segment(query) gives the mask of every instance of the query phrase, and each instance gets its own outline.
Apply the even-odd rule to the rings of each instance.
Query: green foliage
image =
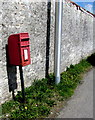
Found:
[[[48,79],[48,84],[52,86],[54,86],[55,80],[54,82],[55,78],[54,80],[55,77],[54,74],[50,73],[52,74],[49,74]]]
[[[45,101],[47,105],[51,107],[55,105],[55,100],[51,100],[49,99]]]
[[[2,114],[9,113],[15,109],[17,109],[20,104],[18,101],[14,101],[12,100],[8,102],[5,102],[2,106],[2,110],[3,108],[2,113]]]
[[[50,113],[50,109],[55,105],[58,100],[60,101],[61,100],[67,99],[73,95],[74,91],[74,90],[80,82],[81,78],[81,74],[83,73],[91,67],[91,65],[88,61],[84,60],[81,60],[79,64],[73,65],[70,66],[65,72],[61,73],[61,82],[57,85],[55,85],[54,80],[55,80],[54,75],[55,74],[50,74],[48,77],[41,80],[35,80],[35,81],[31,87],[25,89],[26,101],[24,104],[21,103],[22,95],[20,91],[18,93],[15,99],[17,100],[13,101],[12,100],[3,104],[2,107],[3,114],[5,114],[9,113],[9,118],[12,119],[17,119],[22,120],[34,118],[45,118]]]
[[[50,107],[49,109],[46,105],[40,104],[36,106],[34,105],[29,106],[25,107],[25,105],[23,106],[19,106],[19,109],[17,109],[11,113],[10,119],[11,118],[16,119],[20,119],[23,120],[21,119],[25,120],[31,118],[39,118],[41,116],[42,117],[47,116],[50,112]],[[26,108],[28,109],[25,109]]]
[[[74,65],[70,65],[70,68],[67,68],[67,71],[62,73],[61,74],[61,82],[56,86],[58,87],[56,87],[59,92],[60,95],[67,99],[68,98],[72,96],[74,92],[74,90],[80,82],[81,78],[80,74],[85,72],[90,66],[91,68],[91,64],[84,59],[85,60],[80,61],[80,63],[75,65],[74,67]]]

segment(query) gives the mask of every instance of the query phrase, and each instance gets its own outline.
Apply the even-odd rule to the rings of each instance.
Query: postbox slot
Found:
[[[29,47],[29,45],[21,45],[22,48]]]
[[[25,39],[21,39],[21,41],[29,41],[29,38],[23,38]]]

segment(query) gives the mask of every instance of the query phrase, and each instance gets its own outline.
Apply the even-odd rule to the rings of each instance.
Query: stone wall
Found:
[[[11,93],[9,93],[9,85],[10,81],[11,81],[18,84],[18,89],[16,90],[20,90],[19,68],[18,67],[11,66],[7,66],[7,54],[6,56],[7,51],[6,47],[9,35],[12,34],[22,32],[28,32],[30,36],[31,44],[31,65],[30,65],[23,67],[24,72],[25,86],[26,87],[30,86],[32,83],[34,79],[39,79],[45,77],[46,63],[46,45],[47,25],[47,3],[45,2],[34,2],[18,0],[14,1],[6,0],[8,1],[0,2],[0,19],[1,17],[0,21],[0,32],[2,33],[0,37],[0,89],[0,104],[9,99],[11,99]],[[81,8],[81,10],[75,5],[68,1],[64,1],[63,16],[63,30],[61,46],[61,72],[65,70],[67,66],[70,66],[70,64],[74,64],[78,63],[81,59],[86,57],[92,53],[94,52],[93,45],[93,22],[94,16],[87,12]],[[49,65],[49,72],[54,72],[54,32],[55,18],[55,14],[54,9],[55,11],[54,1],[52,1],[51,12],[51,27],[50,34],[51,32],[50,41],[50,53],[49,60],[50,58]]]
[[[64,8],[63,13],[64,11],[63,18],[63,35],[61,51],[62,53],[61,62],[61,66],[64,68],[61,68],[62,70],[63,71],[65,67],[70,65],[71,63],[74,64],[78,63],[81,59],[86,57],[92,53],[93,51],[93,16],[92,16],[85,11],[81,8],[77,7],[71,3],[70,2],[66,2],[65,4],[64,2]]]

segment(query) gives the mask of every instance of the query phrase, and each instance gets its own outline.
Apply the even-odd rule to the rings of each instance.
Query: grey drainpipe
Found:
[[[62,21],[63,7],[63,0],[57,0],[59,1],[55,2],[55,62],[54,60],[55,67],[54,65],[55,69],[54,67],[55,78],[55,82],[56,84],[60,83],[60,65],[61,51],[61,46],[62,32]]]

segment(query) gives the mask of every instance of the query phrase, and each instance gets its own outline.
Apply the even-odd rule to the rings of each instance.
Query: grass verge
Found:
[[[80,62],[80,63],[75,65],[71,65],[69,69],[68,67],[67,70],[65,72],[61,73],[61,82],[57,85],[54,84],[54,74],[50,74],[47,80],[47,78],[46,78],[36,81],[28,88],[25,89],[26,99],[26,100],[25,104],[21,103],[21,96],[22,98],[21,92],[18,92],[17,97],[16,95],[15,101],[12,100],[8,102],[5,102],[2,106],[2,118],[8,117],[10,119],[15,119],[24,120],[32,118],[45,118],[50,114],[50,110],[52,109],[54,105],[57,105],[59,101],[63,101],[71,97],[74,93],[75,88],[77,87],[80,82],[82,78],[82,74],[86,72],[86,71],[92,67],[91,62],[90,64],[89,59],[85,59],[81,61]]]

